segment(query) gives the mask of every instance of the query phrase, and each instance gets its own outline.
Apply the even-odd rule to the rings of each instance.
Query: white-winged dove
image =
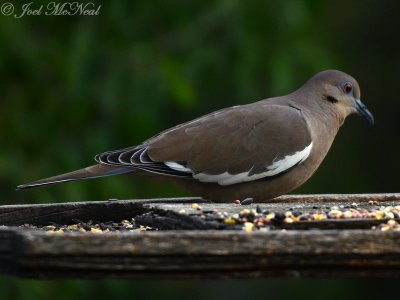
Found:
[[[264,201],[292,191],[306,181],[315,172],[327,153],[340,127],[348,115],[357,112],[363,116],[373,125],[374,120],[372,115],[360,100],[360,89],[356,80],[342,71],[328,70],[317,74],[296,91],[286,96],[267,99],[250,104],[223,109],[169,129],[147,140],[140,145],[120,150],[105,152],[94,157],[98,164],[76,171],[18,186],[18,189],[22,189],[63,182],[129,173],[136,175],[154,175],[168,180],[195,194],[216,202],[222,202],[251,197],[258,201]]]

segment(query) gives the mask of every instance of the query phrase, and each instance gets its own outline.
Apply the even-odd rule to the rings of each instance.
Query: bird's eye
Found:
[[[349,94],[353,91],[353,87],[351,83],[347,82],[343,85],[343,91],[345,94]]]

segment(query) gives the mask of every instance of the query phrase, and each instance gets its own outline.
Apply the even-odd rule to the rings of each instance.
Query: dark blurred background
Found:
[[[363,100],[375,117],[377,123],[371,128],[363,118],[353,117],[347,120],[319,172],[295,193],[366,193],[398,191],[400,108],[397,89],[400,82],[399,1],[295,1],[235,1],[231,0],[199,1],[123,0],[104,3],[93,1],[95,7],[101,6],[98,16],[44,16],[45,6],[41,16],[25,16],[17,18],[0,14],[0,172],[1,204],[34,203],[181,196],[186,194],[171,186],[123,176],[16,192],[15,185],[91,165],[94,154],[137,144],[164,129],[223,107],[247,103],[269,97],[287,94],[297,88],[318,71],[329,69],[338,69],[353,75],[360,83]],[[390,290],[390,282],[355,280],[277,280],[197,282],[75,281],[42,282],[0,277],[0,299],[46,299],[153,298],[161,295],[165,300],[188,296],[194,299],[222,299],[304,297],[312,299],[366,296],[373,290]],[[19,15],[24,1],[10,0]],[[35,1],[31,8],[39,8],[46,1]]]

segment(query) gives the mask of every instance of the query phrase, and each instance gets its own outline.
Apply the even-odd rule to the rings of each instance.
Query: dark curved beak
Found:
[[[374,118],[372,114],[363,103],[360,99],[356,99],[355,101],[356,103],[356,107],[358,114],[366,118],[368,122],[372,125],[374,124]]]

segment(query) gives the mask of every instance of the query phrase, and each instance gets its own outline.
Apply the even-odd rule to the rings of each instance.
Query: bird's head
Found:
[[[311,91],[312,95],[318,97],[312,101],[317,100],[319,105],[329,110],[337,112],[341,117],[344,120],[349,114],[356,113],[366,118],[370,124],[374,124],[374,118],[370,111],[365,106],[360,99],[360,88],[356,80],[349,75],[343,72],[335,70],[328,70],[319,73],[312,77],[303,87]]]

